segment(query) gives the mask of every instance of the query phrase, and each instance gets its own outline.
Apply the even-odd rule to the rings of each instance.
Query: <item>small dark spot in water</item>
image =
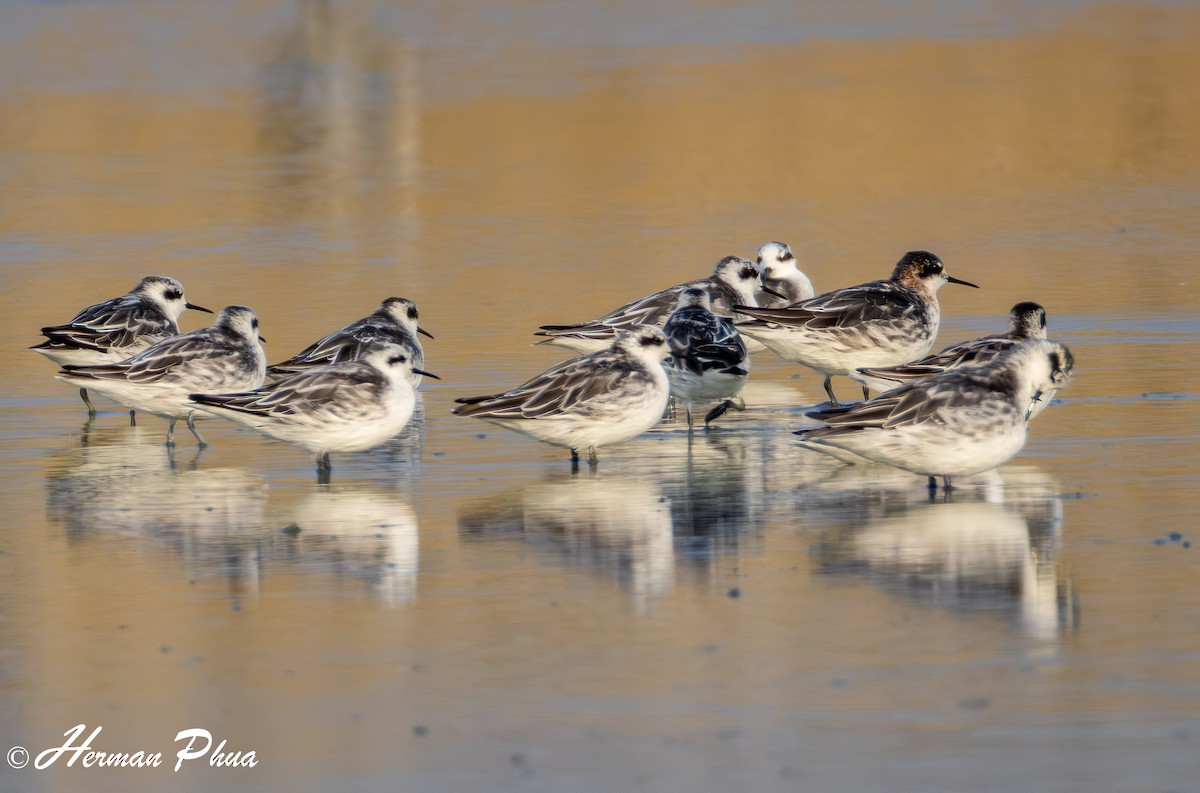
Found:
[[[701,652],[708,654],[714,654],[718,652],[720,648],[718,644],[705,644],[699,648]]]
[[[832,681],[831,685],[836,688],[843,688],[849,686],[849,681],[845,679],[841,678],[837,678]]]
[[[427,726],[421,725],[415,725],[412,731],[415,736],[419,737],[423,737],[429,734],[429,730]]]
[[[1097,545],[1106,545],[1114,543],[1109,539],[1096,539],[1092,541],[1092,544]]]
[[[1118,233],[1123,234],[1127,233],[1129,228],[1125,227],[1121,227],[1118,229]]]
[[[362,720],[362,715],[358,713],[352,713],[350,716],[350,720],[353,722],[358,722]]]
[[[165,654],[171,653],[171,649],[168,645],[164,645],[160,647],[160,653]]]
[[[294,522],[281,529],[281,533],[285,534],[285,535],[294,537],[300,534],[302,530],[300,526]]]
[[[1055,497],[1061,500],[1069,500],[1082,499],[1096,497],[1096,494],[1077,492],[1072,493],[1067,493],[1059,494]]]
[[[1173,542],[1179,542],[1182,538],[1182,534],[1178,532],[1172,532],[1168,535],[1168,539]]]
[[[728,591],[727,596],[735,599],[741,597],[741,591],[739,587],[734,587]]]
[[[377,533],[373,535],[374,540],[375,539],[384,539],[386,535],[381,533]]]
[[[1191,542],[1189,541],[1183,541],[1182,544],[1182,548],[1187,549],[1191,547]]]
[[[117,626],[118,630],[126,630],[128,626],[125,624],[121,624]]]
[[[388,562],[386,565],[387,569],[395,569],[397,566],[397,564],[393,562]]]
[[[958,707],[964,709],[982,709],[988,707],[989,703],[989,700],[985,698],[964,699],[958,703]]]
[[[425,671],[424,665],[420,664],[412,664],[410,668],[412,672],[417,673],[421,673]]]
[[[444,452],[435,452],[432,457],[438,458],[442,458],[446,457],[446,453]]]
[[[558,608],[559,604],[555,601],[550,601],[548,605],[552,608]]]
[[[1164,538],[1156,538],[1153,542],[1153,544],[1159,546],[1166,545],[1168,541]]]
[[[206,513],[207,512],[211,512],[210,513],[215,511],[215,507],[209,506],[205,508]]]
[[[242,609],[242,604],[235,602],[231,604],[231,610],[235,612],[240,612]]]
[[[477,433],[474,438],[480,439],[484,439],[487,437],[486,433]]]

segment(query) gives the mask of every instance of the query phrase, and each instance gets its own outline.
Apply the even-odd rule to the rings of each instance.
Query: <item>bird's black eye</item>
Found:
[[[650,335],[639,338],[640,345],[645,347],[654,346],[663,343],[663,338],[658,336]]]
[[[747,280],[756,278],[759,276],[759,272],[756,268],[746,267],[742,269],[740,274],[742,278]]]
[[[181,291],[173,289],[168,289],[164,294],[165,299],[169,301],[174,301],[179,300],[183,298],[183,294]]]
[[[1047,325],[1046,315],[1043,312],[1040,316],[1039,326],[1043,329],[1045,329]]]
[[[410,306],[407,312],[407,316],[414,321],[418,319],[418,309],[414,306]]]
[[[257,329],[259,326],[259,322],[256,318],[251,321],[252,328]]]
[[[932,261],[927,264],[926,270],[928,274],[935,275],[943,273],[944,268],[941,262],[936,261]]]
[[[786,261],[793,260],[795,257],[792,251],[786,249],[783,254],[779,257],[781,261]]]
[[[393,356],[389,357],[388,362],[389,366],[393,366],[405,363],[407,361],[407,357],[402,354],[398,354]]]

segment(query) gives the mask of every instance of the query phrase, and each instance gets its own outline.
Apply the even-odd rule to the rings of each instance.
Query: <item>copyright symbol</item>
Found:
[[[28,751],[24,747],[18,746],[14,746],[7,752],[7,760],[10,766],[15,769],[20,769],[27,765],[30,758]]]

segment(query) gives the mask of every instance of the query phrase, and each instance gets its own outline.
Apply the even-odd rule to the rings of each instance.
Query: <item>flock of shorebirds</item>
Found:
[[[541,327],[541,342],[581,353],[502,393],[457,399],[454,414],[478,418],[570,450],[574,465],[584,451],[594,467],[598,448],[627,441],[660,422],[672,398],[685,408],[689,432],[694,430],[693,407],[714,405],[704,416],[705,427],[729,409],[746,409],[740,394],[750,372],[750,354],[763,349],[822,373],[829,401],[806,414],[826,425],[797,432],[801,445],[850,462],[879,461],[928,477],[929,487],[1003,465],[1024,447],[1029,423],[1067,382],[1074,363],[1067,347],[1046,338],[1046,312],[1035,302],[1012,306],[1009,331],[960,343],[929,356],[941,322],[937,291],[947,283],[976,286],[948,275],[940,258],[923,250],[904,254],[889,278],[817,294],[787,245],[772,241],[759,248],[757,262],[731,255],[718,262],[712,276],[665,289],[588,322]],[[67,324],[41,329],[46,340],[31,348],[60,364],[58,379],[78,387],[91,416],[96,413],[87,392],[97,392],[130,409],[168,419],[167,446],[180,419],[203,446],[195,419],[220,416],[316,453],[319,480],[329,481],[330,452],[368,449],[397,435],[413,417],[417,389],[426,373],[416,304],[403,297],[386,298],[374,313],[320,339],[284,362],[268,365],[255,312],[243,306],[224,307],[210,327],[180,335],[177,322],[184,309],[213,312],[188,302],[178,280],[150,275],[127,294],[83,309]],[[832,377],[847,376],[861,383],[864,401],[843,405],[834,394]]]

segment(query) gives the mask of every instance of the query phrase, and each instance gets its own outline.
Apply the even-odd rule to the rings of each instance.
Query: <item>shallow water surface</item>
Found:
[[[1187,791],[1200,771],[1200,529],[1200,366],[1196,365],[1200,186],[1199,6],[1193,3],[863,3],[823,8],[678,0],[620,9],[590,5],[261,1],[239,4],[0,2],[0,255],[5,380],[0,396],[0,749],[47,750],[77,724],[104,728],[93,749],[163,752],[162,768],[0,767],[0,791],[594,790]],[[796,447],[791,433],[823,394],[819,377],[764,354],[755,357],[744,410],[689,438],[680,419],[603,453],[598,471],[573,474],[563,451],[448,412],[454,398],[512,386],[564,357],[531,341],[537,325],[588,319],[640,295],[708,273],[720,257],[788,241],[820,291],[886,276],[906,249],[930,249],[979,290],[945,287],[940,345],[1002,329],[1014,302],[1038,300],[1077,359],[1076,376],[1011,464],[931,500],[921,478],[879,466],[849,467]],[[27,351],[38,331],[154,272],[179,277],[193,303],[253,306],[275,361],[401,294],[417,301],[429,332],[420,416],[400,437],[371,452],[334,455],[332,483],[319,487],[308,453],[211,420],[202,451],[181,428],[174,451],[162,446],[166,423],[106,404],[93,422],[47,361]],[[231,752],[255,752],[258,766],[228,770],[195,759],[173,773],[178,731],[205,728]]]

